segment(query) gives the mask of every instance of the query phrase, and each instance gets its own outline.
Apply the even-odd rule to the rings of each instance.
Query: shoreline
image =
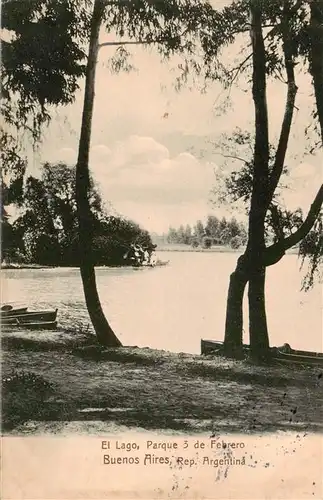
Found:
[[[25,265],[7,264],[9,265],[0,266],[0,269],[5,270],[12,270],[33,269],[37,270],[46,269],[79,269],[79,266],[50,266],[36,265],[38,264],[32,265]],[[158,267],[162,267],[168,265],[169,261],[165,262],[158,263],[154,265],[142,265],[138,266],[124,265],[99,265],[95,266],[95,269],[137,269],[135,270],[142,269],[149,269]]]
[[[199,248],[194,248],[185,245],[181,246],[177,245],[166,245],[157,248],[155,252],[161,252],[165,253],[170,252],[178,253],[182,252],[189,253],[227,253],[242,254],[246,248],[233,249],[230,247],[215,246],[207,249]],[[0,267],[1,270],[12,270],[33,269],[37,270],[44,269],[57,269],[61,268],[72,269],[79,269],[79,266],[50,266],[35,264],[23,264],[12,263],[8,264],[2,264]],[[165,262],[155,265],[140,266],[122,265],[100,265],[94,267],[98,269],[140,269],[160,267],[165,266]],[[286,255],[298,255],[298,249],[292,249],[287,250]]]
[[[243,254],[246,248],[247,247],[241,247],[237,249],[234,249],[228,246],[214,246],[210,248],[202,248],[200,247],[194,248],[189,245],[169,245],[165,244],[167,245],[162,245],[155,250],[158,252],[185,252],[208,253],[232,253]],[[291,248],[286,251],[286,255],[291,254],[298,254],[298,248]]]
[[[94,422],[98,432],[107,424],[129,428],[176,433],[213,433],[216,429],[220,432],[244,432],[251,433],[289,430],[323,432],[321,413],[323,406],[323,393],[317,388],[322,382],[319,367],[312,367],[281,364],[277,362],[269,364],[256,364],[249,360],[238,361],[217,356],[194,355],[140,347],[104,348],[99,346],[94,336],[72,329],[68,331],[28,335],[18,332],[4,333],[2,341],[2,375],[7,381],[3,387],[3,432],[7,435],[32,435],[63,431],[73,424],[77,433],[90,433]],[[10,386],[14,373],[29,374],[17,392],[17,385]],[[297,406],[297,413],[292,414],[290,409]],[[28,424],[36,421],[37,425]]]

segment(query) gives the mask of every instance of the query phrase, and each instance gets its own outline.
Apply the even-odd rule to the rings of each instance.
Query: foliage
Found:
[[[42,392],[46,392],[52,390],[53,386],[41,376],[38,375],[33,372],[17,371],[13,371],[9,376],[5,376],[2,381],[2,388],[4,392],[9,391],[18,392],[24,390],[29,389]]]
[[[212,239],[210,237],[206,236],[205,236],[202,241],[202,247],[206,249],[211,248],[212,244]]]
[[[51,395],[54,390],[54,386],[41,376],[33,372],[18,371],[14,370],[11,374],[2,378],[2,424],[4,429],[9,429],[31,418],[37,418],[43,409],[43,404],[47,397]]]
[[[25,184],[23,202],[21,208],[23,212],[12,225],[3,219],[7,229],[3,233],[3,240],[10,249],[3,255],[8,260],[14,260],[18,250],[24,252],[26,262],[44,265],[78,265],[78,234],[75,193],[75,169],[62,163],[56,164],[46,163],[43,168],[41,179],[29,176]],[[94,230],[94,253],[96,265],[123,265],[133,263],[131,259],[132,245],[138,245],[150,256],[155,248],[147,231],[141,229],[138,224],[120,217],[109,215],[103,204],[98,189],[91,179],[90,203]]]
[[[247,238],[246,229],[242,223],[238,223],[236,219],[233,216],[230,221],[224,217],[220,219],[214,215],[209,215],[205,227],[200,219],[192,229],[188,224],[185,229],[182,224],[178,229],[171,227],[168,232],[167,239],[168,243],[191,245],[196,248],[200,245],[205,248],[209,248],[213,245],[231,245],[231,240],[238,237],[241,245],[245,245]]]
[[[94,250],[95,262],[99,265],[121,265],[142,264],[144,259],[144,253],[148,251],[148,261],[155,247],[152,242],[149,234],[146,230],[142,230],[139,225],[129,220],[114,216],[109,216],[100,224],[99,234],[94,237]]]
[[[212,190],[212,200],[215,205],[228,205],[236,204],[240,202],[245,210],[248,211],[251,197],[253,177],[253,152],[254,134],[236,127],[230,134],[226,133],[222,134],[217,142],[214,146],[218,149],[214,153],[220,156],[219,163],[219,168],[216,174],[216,182],[215,186]],[[275,203],[280,193],[286,186],[287,179],[289,174],[288,168],[285,164],[278,190],[273,199]],[[274,145],[270,143],[269,156],[269,173],[272,172],[275,160],[276,149]]]
[[[1,157],[4,172],[8,177],[5,187],[10,190],[11,183],[16,180],[15,189],[19,186],[20,192],[10,192],[10,202],[17,201],[21,197],[22,181],[26,168],[26,157],[25,152],[27,144],[31,143],[35,146],[39,142],[43,126],[49,123],[52,106],[67,105],[74,101],[76,92],[79,87],[79,78],[85,74],[86,58],[83,46],[88,35],[87,2],[60,0],[35,0],[24,2],[8,0],[2,4],[2,47],[1,70],[2,75],[1,112],[3,119],[3,126],[0,131]]]
[[[242,246],[243,242],[242,238],[241,237],[237,235],[232,238],[230,242],[230,245],[232,249],[238,249]]]
[[[35,147],[40,141],[43,126],[50,123],[53,107],[70,104],[74,100],[82,78],[86,71],[88,46],[93,5],[93,0],[36,0],[21,2],[14,0],[6,0],[2,6],[2,51],[1,66],[2,80],[1,113],[5,125],[1,130],[1,157],[6,172],[18,177],[26,160],[25,151],[28,142],[33,142]],[[214,12],[205,0],[162,0],[155,2],[140,0],[133,2],[120,0],[113,2],[106,2],[102,24],[107,33],[114,33],[116,52],[109,61],[112,71],[128,70],[132,68],[127,62],[129,53],[124,44],[155,45],[161,54],[166,55],[184,51],[191,52],[194,46],[192,37]]]
[[[308,268],[302,284],[302,289],[306,291],[313,287],[316,278],[319,282],[322,278],[323,250],[323,215],[321,211],[319,218],[316,221],[313,228],[301,242],[299,248],[299,255],[301,259],[301,266],[303,267],[306,261],[308,262]]]
[[[85,17],[84,3],[64,0],[34,0],[30,2],[17,2],[13,0],[9,0],[2,6],[2,28],[8,33],[7,40],[2,41],[2,84],[4,117],[7,122],[13,125],[18,129],[32,125],[30,131],[35,139],[39,137],[40,127],[49,117],[48,105],[69,104],[74,100],[75,92],[78,88],[78,77],[85,75],[85,52],[80,48],[81,42],[87,38],[87,25]],[[34,118],[32,122],[27,121],[30,117]]]
[[[255,138],[248,132],[237,128],[230,134],[223,134],[217,144],[219,154],[222,158],[219,169],[216,174],[216,183],[212,191],[212,201],[215,206],[224,205],[244,209],[247,214],[249,212],[253,181],[253,153],[252,144]],[[267,244],[278,242],[280,238],[289,236],[301,226],[304,220],[301,208],[291,211],[286,208],[282,199],[282,194],[288,183],[289,170],[286,164],[283,169],[279,184],[272,198],[265,220],[265,236]],[[307,290],[313,286],[315,276],[319,276],[319,268],[321,249],[319,235],[315,229],[311,235],[300,245],[302,261],[302,267],[307,262],[309,266],[308,271],[302,283],[302,289]],[[276,150],[273,144],[270,144],[269,157],[269,174],[273,169]]]

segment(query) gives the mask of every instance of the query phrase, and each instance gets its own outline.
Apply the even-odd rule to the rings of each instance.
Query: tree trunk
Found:
[[[266,357],[269,351],[269,340],[266,315],[265,300],[265,267],[261,267],[260,269],[256,269],[249,277],[248,297],[249,307],[249,324],[250,344],[251,356],[261,358]]]
[[[247,282],[244,276],[235,270],[230,276],[230,280],[227,301],[227,305],[225,329],[224,352],[227,356],[239,357],[242,352],[243,338],[243,299],[245,287]]]
[[[239,257],[236,269],[230,276],[229,290],[228,291],[225,329],[224,350],[225,355],[238,358],[242,356],[243,336],[243,301],[244,293],[247,281],[247,277],[243,267],[243,257]]]
[[[97,290],[95,271],[92,253],[93,231],[93,218],[91,212],[89,201],[90,180],[89,169],[89,155],[93,112],[95,79],[96,68],[99,45],[99,34],[104,8],[104,2],[101,0],[95,0],[92,17],[89,50],[85,86],[85,90],[78,158],[76,169],[76,189],[77,211],[79,230],[80,268],[86,304],[98,341],[103,345],[113,347],[117,347],[122,346],[118,338],[117,338],[104,315]]]
[[[323,0],[312,0],[310,3],[311,16],[310,21],[310,38],[311,42],[310,59],[310,69],[313,79],[314,88],[317,107],[317,112],[320,125],[322,142],[323,144],[323,65]]]
[[[271,174],[269,173],[268,136],[268,120],[266,106],[266,75],[265,64],[266,56],[261,25],[261,3],[256,0],[251,3],[252,24],[251,33],[253,45],[253,96],[255,105],[256,131],[255,157],[253,198],[255,202],[251,206],[249,224],[250,229],[248,247],[250,248],[248,300],[249,304],[249,329],[251,354],[256,357],[265,357],[269,352],[269,341],[265,302],[265,286],[266,268],[264,262],[266,253],[264,233],[264,224],[266,213],[271,202],[283,170],[290,132],[297,89],[295,81],[293,51],[290,23],[290,6],[288,1],[283,1],[283,11],[282,30],[283,48],[288,86],[284,117],[282,122],[280,135],[273,167]],[[283,233],[278,236],[283,237]]]
[[[255,136],[253,184],[250,207],[248,241],[246,252],[246,257],[249,285],[249,312],[250,344],[254,354],[264,355],[265,349],[269,347],[265,305],[265,269],[263,265],[265,249],[265,219],[268,206],[269,184],[269,143],[268,118],[266,92],[266,55],[262,27],[262,4],[257,0],[252,0],[250,4],[251,16],[251,38],[253,50],[253,86],[252,90],[255,110]]]

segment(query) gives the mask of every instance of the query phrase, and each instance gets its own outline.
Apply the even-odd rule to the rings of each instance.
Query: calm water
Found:
[[[170,260],[169,266],[152,269],[97,269],[97,282],[104,310],[118,336],[125,345],[148,346],[167,350],[200,353],[200,338],[223,340],[226,298],[229,275],[235,265],[238,254],[178,252],[163,252],[159,258]],[[297,255],[288,255],[278,264],[268,269],[267,277],[267,310],[271,345],[280,345],[287,341],[292,347],[322,351],[322,288],[319,284],[309,293],[300,292],[301,277]],[[2,272],[2,301],[25,304],[33,308],[59,308],[59,324],[64,327],[82,325],[86,326],[89,322],[84,303],[82,287],[78,269],[57,268],[37,270],[7,270]],[[243,341],[248,342],[246,333]]]

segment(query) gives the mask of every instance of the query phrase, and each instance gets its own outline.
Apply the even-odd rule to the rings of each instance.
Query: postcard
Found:
[[[1,192],[1,303],[2,381],[1,489],[4,500],[195,499],[323,499],[323,408],[322,273],[323,9],[321,0],[262,2],[258,0],[8,0],[2,3]]]

